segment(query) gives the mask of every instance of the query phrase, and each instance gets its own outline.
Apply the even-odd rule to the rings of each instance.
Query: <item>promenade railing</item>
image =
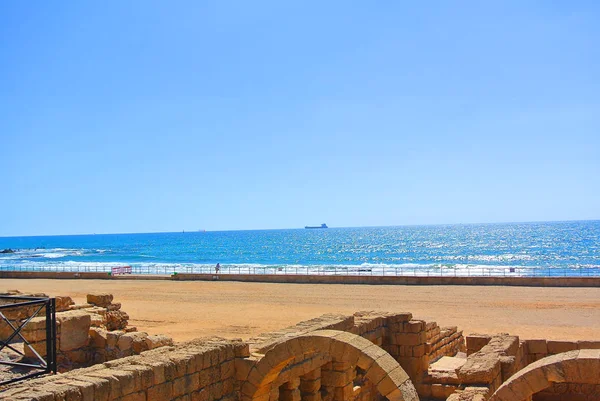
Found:
[[[222,265],[217,273],[214,266],[158,265],[160,266],[131,266],[131,274],[138,275],[169,275],[182,273],[195,274],[252,275],[320,275],[373,276],[407,276],[430,277],[600,277],[600,266],[580,267],[510,267],[476,266],[462,267],[448,266],[412,266],[408,267],[372,266],[367,267],[359,266],[274,266]],[[83,266],[71,265],[45,266],[28,266],[24,264],[20,266],[0,266],[0,271],[45,272],[94,273],[111,273],[115,266],[101,265],[87,265]]]

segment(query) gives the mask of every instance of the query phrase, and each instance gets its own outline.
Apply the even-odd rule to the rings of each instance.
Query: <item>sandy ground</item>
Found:
[[[130,316],[130,324],[151,334],[167,334],[180,341],[208,335],[217,335],[229,338],[241,337],[245,339],[262,332],[274,330],[329,312],[350,314],[359,310],[410,311],[418,319],[437,321],[441,326],[456,325],[466,334],[475,332],[486,333],[507,332],[525,338],[540,338],[574,340],[581,339],[600,340],[600,288],[485,287],[481,286],[379,286],[361,285],[248,283],[234,282],[180,282],[164,281],[1,279],[0,290],[17,289],[24,292],[42,292],[52,295],[71,295],[78,304],[84,302],[87,292],[110,292]]]

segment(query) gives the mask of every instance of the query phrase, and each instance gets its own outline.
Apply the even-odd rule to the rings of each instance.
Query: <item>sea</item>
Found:
[[[365,275],[472,276],[600,276],[600,221],[571,221],[567,222],[548,222],[345,228],[219,231],[53,236],[0,237],[0,250],[11,248],[15,253],[0,253],[0,270],[32,271],[111,272],[113,268],[130,265],[134,274],[214,273],[216,264],[220,264],[220,274],[336,274]]]

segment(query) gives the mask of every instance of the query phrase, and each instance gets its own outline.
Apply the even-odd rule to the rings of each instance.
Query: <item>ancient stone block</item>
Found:
[[[301,397],[302,401],[322,401],[321,394],[320,392],[315,392],[317,393],[301,394]]]
[[[173,344],[173,340],[169,337],[162,335],[150,335],[146,337],[145,336],[144,342],[145,341],[148,348],[149,349],[153,349],[158,348],[164,346],[172,346]]]
[[[417,358],[409,357],[401,357],[403,358],[398,358],[398,362],[405,371],[411,378],[415,382],[420,380],[421,376],[426,372],[428,365],[424,357]]]
[[[185,376],[178,378],[173,381],[173,388],[172,397],[178,397],[182,395],[190,393],[197,389],[198,382],[194,382],[192,375],[185,375]]]
[[[56,312],[60,312],[69,310],[71,305],[74,305],[74,302],[71,297],[67,296],[56,296],[55,299],[55,308]]]
[[[131,348],[134,352],[134,353],[138,354],[144,351],[149,350],[145,341],[145,338],[148,337],[147,333],[141,332],[133,332],[131,333],[126,333],[121,336],[117,344],[118,348],[124,350],[120,347],[122,343],[126,342],[129,344],[123,344],[127,349]]]
[[[349,383],[353,380],[355,372],[351,369],[344,371],[335,371],[333,370],[323,374],[322,381],[323,385],[336,387],[343,386]]]
[[[547,343],[547,350],[549,354],[556,354],[569,351],[576,350],[578,346],[576,342],[570,341],[547,340],[546,345]]]
[[[405,371],[400,367],[396,367],[390,371],[386,369],[387,373],[377,384],[377,389],[381,394],[385,396],[390,393],[397,388],[397,385],[406,381],[409,380],[409,377]]]
[[[137,392],[143,390],[141,380],[141,376],[138,370],[129,370],[116,368],[112,368],[111,372],[119,381],[121,388],[122,394],[124,395]]]
[[[76,350],[69,351],[65,351],[64,354],[69,361],[73,363],[81,365],[87,363],[90,359],[89,355],[85,350],[81,349],[74,349]]]
[[[290,390],[280,389],[279,392],[279,401],[300,401],[301,399],[301,394],[299,390],[298,389],[294,389]]]
[[[397,323],[402,323],[411,320],[413,316],[412,313],[408,312],[403,312],[399,313],[389,313],[385,314],[384,318],[388,325],[390,324]]]
[[[122,311],[119,310],[115,311],[110,311],[106,313],[106,328],[111,331],[116,330],[121,330],[125,329],[128,323],[129,318],[128,314]]]
[[[118,367],[122,370],[134,372],[136,379],[136,383],[140,382],[139,383],[140,388],[144,390],[154,385],[154,378],[153,371],[152,367],[145,365],[137,365],[139,364],[131,365],[127,364],[123,364]]]
[[[22,333],[23,337],[29,341],[30,342],[34,342],[45,341],[46,339],[46,331],[45,329],[41,330],[28,330],[28,326],[25,326],[21,333]]]
[[[221,379],[224,380],[233,377],[235,372],[234,371],[235,367],[234,364],[234,360],[223,362],[220,367],[220,371]]]
[[[302,380],[311,380],[320,379],[321,375],[321,368],[319,367],[308,372],[301,377]]]
[[[420,332],[418,333],[401,333],[395,334],[392,338],[394,343],[400,345],[415,345],[424,344],[426,339],[426,332]]]
[[[93,305],[104,307],[106,307],[111,304],[111,303],[113,299],[113,295],[112,294],[104,293],[92,293],[87,295],[87,303]]]
[[[111,386],[110,381],[104,378],[92,377],[85,375],[78,375],[76,379],[80,382],[84,382],[92,384],[94,387],[94,397],[93,401],[108,401],[110,396]]]
[[[412,356],[415,357],[420,357],[424,355],[425,353],[425,345],[423,344],[419,344],[421,345],[413,346],[412,349]]]
[[[457,390],[457,386],[440,384],[432,384],[431,387],[432,397],[438,399],[445,399],[447,398],[453,393]]]
[[[145,401],[147,400],[146,396],[146,392],[142,391],[141,392],[137,392],[135,393],[129,394],[121,398],[119,401]]]
[[[313,393],[318,392],[321,386],[321,382],[320,378],[316,378],[318,379],[308,380],[301,380],[300,387],[299,387],[302,393]]]
[[[223,383],[221,382],[215,382],[215,383],[211,385],[211,393],[216,399],[220,399],[223,395]]]
[[[117,343],[117,347],[122,351],[124,351],[132,349],[134,337],[130,333],[126,333],[122,335],[118,339]]]
[[[107,347],[112,348],[116,348],[118,340],[124,333],[123,331],[118,331],[114,330],[116,331],[110,331],[106,332],[107,343]]]
[[[201,389],[203,390],[196,391],[191,394],[191,400],[194,401],[209,401],[209,397],[208,390],[206,389]]]
[[[425,324],[425,322],[420,320],[413,320],[406,322],[404,325],[404,331],[407,332],[413,333],[417,333],[424,330]]]
[[[249,357],[250,355],[249,343],[242,342],[241,341],[234,344],[234,356],[237,358],[242,358]]]
[[[548,352],[546,340],[542,339],[535,339],[533,340],[526,340],[527,347],[529,355],[530,354],[547,354]]]
[[[484,346],[488,344],[491,339],[491,335],[479,334],[471,334],[466,337],[466,344],[468,355],[470,355],[476,352],[481,350]]]
[[[90,342],[90,346],[94,348],[105,348],[107,343],[107,331],[99,328],[91,327],[89,331]]]
[[[600,341],[585,341],[579,340],[581,341],[577,341],[577,345],[578,349],[600,349]]]
[[[121,308],[121,303],[112,303],[106,306],[107,311],[113,311],[120,310]]]
[[[345,401],[350,399],[354,392],[353,387],[354,387],[352,383],[348,383],[348,384],[342,387],[335,387],[333,393],[333,400],[336,401]]]
[[[515,373],[515,359],[517,359],[513,356],[500,356],[499,359],[501,366],[501,375],[502,381],[505,381],[511,376]]]
[[[95,391],[93,383],[77,380],[77,378],[70,378],[67,382],[77,387],[81,395],[81,401],[96,401],[95,395]]]
[[[468,357],[466,362],[457,372],[459,380],[466,384],[480,384],[491,383],[500,373],[500,362],[498,358],[498,354],[485,354],[481,352],[478,352]]]
[[[88,313],[77,311],[65,312],[57,313],[56,318],[61,323],[60,350],[62,351],[68,351],[87,346],[88,342],[89,332],[91,320]]]
[[[170,400],[172,397],[172,383],[166,382],[152,387],[147,390],[147,401],[159,401]]]
[[[94,314],[90,314],[91,322],[91,326],[94,327],[104,327],[106,326],[106,322],[105,317],[99,314],[93,313]]]

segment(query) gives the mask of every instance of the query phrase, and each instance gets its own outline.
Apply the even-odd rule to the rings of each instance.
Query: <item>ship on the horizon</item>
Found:
[[[319,226],[305,226],[305,229],[325,229],[329,227],[324,223],[323,223]]]

